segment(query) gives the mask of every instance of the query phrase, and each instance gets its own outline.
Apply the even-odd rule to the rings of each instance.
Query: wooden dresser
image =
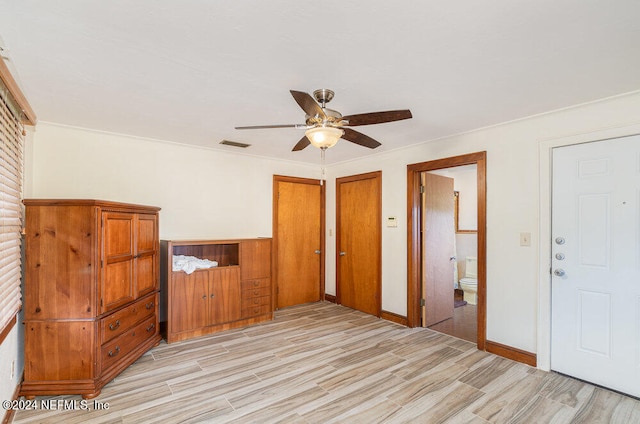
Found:
[[[273,302],[271,276],[271,238],[266,238],[252,239],[224,240],[185,240],[161,241],[163,310],[167,310],[167,342],[170,343],[215,332],[262,322],[273,318]],[[173,271],[172,262],[173,255],[181,255],[216,261],[218,266],[206,269],[198,269],[188,274],[184,271]]]
[[[51,200],[32,199],[24,201],[26,213],[24,310],[25,340],[24,380],[20,394],[29,398],[40,395],[80,394],[86,399],[98,396],[102,387],[162,339],[158,331],[159,305],[159,241],[158,220],[160,208],[94,200]]]

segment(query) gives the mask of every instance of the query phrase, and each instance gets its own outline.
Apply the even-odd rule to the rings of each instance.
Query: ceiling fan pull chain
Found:
[[[320,181],[320,185],[323,185],[323,181],[326,179],[325,160],[326,147],[322,147],[321,149],[320,147],[321,153],[321,170]]]

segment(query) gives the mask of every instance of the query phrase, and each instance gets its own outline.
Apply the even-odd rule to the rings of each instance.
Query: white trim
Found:
[[[553,148],[640,134],[640,121],[628,125],[603,129],[591,132],[543,140],[539,142],[539,233],[540,238],[539,245],[539,279],[538,304],[537,367],[548,372],[551,368],[550,348],[551,344],[551,277],[550,273],[551,265],[551,197],[552,175],[551,171],[552,153]]]

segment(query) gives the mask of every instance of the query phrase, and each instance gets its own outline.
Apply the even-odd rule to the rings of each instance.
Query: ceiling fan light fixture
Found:
[[[344,134],[344,131],[341,129],[333,127],[326,127],[322,126],[308,129],[305,133],[311,144],[315,147],[322,149],[333,147]]]

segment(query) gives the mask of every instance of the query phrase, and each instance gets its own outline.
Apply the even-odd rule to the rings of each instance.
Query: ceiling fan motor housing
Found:
[[[325,104],[330,102],[333,98],[335,93],[331,90],[329,89],[318,89],[313,92],[314,98],[321,104],[323,108]]]
[[[323,108],[326,118],[319,115],[312,116],[306,115],[306,124],[309,126],[325,125],[332,126],[341,126],[343,123],[342,114],[337,111],[327,108]]]

